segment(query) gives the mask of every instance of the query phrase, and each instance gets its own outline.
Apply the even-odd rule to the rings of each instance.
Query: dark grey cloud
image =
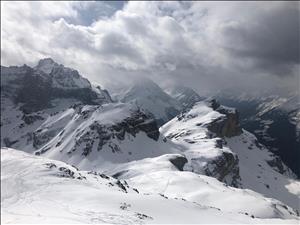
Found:
[[[107,87],[129,82],[133,79],[144,77],[150,78],[162,85],[168,85],[172,83],[178,83],[187,85],[201,92],[214,92],[228,88],[244,90],[251,89],[257,91],[279,86],[296,89],[299,75],[299,2],[177,2],[173,1],[163,2],[136,2],[41,2],[37,3],[27,2],[22,2],[14,4],[8,2],[2,3],[1,26],[2,55],[1,63],[5,65],[24,64],[34,65],[41,57],[51,57],[59,62],[76,69],[92,80]]]
[[[100,54],[105,57],[120,58],[125,58],[128,60],[138,63],[143,63],[143,59],[142,56],[130,41],[123,35],[119,33],[115,32],[108,32],[110,33],[105,33],[100,39],[100,44],[97,49],[99,53]]]
[[[252,59],[255,67],[269,72],[276,75],[285,76],[290,75],[293,67],[294,66],[300,63],[300,17],[299,2],[285,2],[280,5],[280,7],[276,7],[272,10],[262,10],[253,13],[249,20],[240,23],[236,26],[225,26],[223,30],[223,34],[226,39],[225,48],[234,55],[243,59],[248,58]]]

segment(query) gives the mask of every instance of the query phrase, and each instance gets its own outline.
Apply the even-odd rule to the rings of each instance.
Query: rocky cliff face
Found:
[[[57,64],[51,59],[44,59],[39,62],[37,66],[33,68],[25,65],[20,67],[5,67],[1,66],[1,95],[9,97],[13,99],[15,103],[22,103],[22,112],[29,113],[34,112],[51,106],[51,100],[58,98],[73,98],[78,100],[85,104],[101,104],[111,102],[109,95],[103,90],[94,91],[89,81],[81,76],[77,71]]]
[[[208,126],[207,125],[208,130],[214,133],[219,137],[231,137],[239,135],[243,132],[240,126],[239,118],[239,114],[237,110],[236,109],[222,106],[215,100],[214,99],[209,101],[209,104],[212,109],[220,113],[225,116],[217,118],[211,122],[210,122]]]
[[[182,113],[175,118],[164,125],[160,130],[164,135],[175,143],[182,147],[182,151],[188,161],[184,166],[184,170],[192,171],[199,174],[203,174],[214,177],[221,181],[222,181],[231,186],[237,187],[241,187],[241,181],[239,173],[239,160],[236,154],[233,153],[228,147],[223,137],[231,132],[232,121],[228,122],[226,115],[220,113],[211,107],[215,107],[214,102],[213,105],[206,102],[197,102],[193,108]],[[216,124],[221,118],[224,122],[223,126],[230,128],[229,131],[218,124],[218,129],[209,129],[212,124]],[[219,104],[217,108],[221,108]],[[212,132],[220,132],[220,134]]]
[[[215,159],[209,162],[209,163],[204,169],[206,175],[217,178],[218,180],[222,181],[227,184],[234,187],[240,187],[242,186],[241,179],[239,172],[239,160],[236,154],[234,154],[231,152],[222,152],[222,154]]]

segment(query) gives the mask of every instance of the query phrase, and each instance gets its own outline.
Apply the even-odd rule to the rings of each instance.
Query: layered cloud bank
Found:
[[[1,2],[1,65],[12,65],[26,63],[33,66],[40,58],[51,57],[58,61],[75,68],[92,80],[108,87],[122,83],[137,77],[149,77],[164,85],[179,82],[192,87],[201,92],[215,91],[225,88],[234,88],[262,90],[273,87],[281,91],[296,89],[299,84],[299,10],[298,2],[174,2]]]

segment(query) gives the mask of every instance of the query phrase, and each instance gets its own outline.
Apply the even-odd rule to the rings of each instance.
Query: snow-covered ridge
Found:
[[[185,166],[185,170],[192,171],[199,174],[203,174],[215,177],[228,184],[234,186],[240,186],[240,181],[238,163],[238,157],[225,145],[225,141],[218,137],[218,133],[224,133],[218,131],[218,129],[222,130],[225,126],[217,126],[213,129],[214,133],[208,129],[212,128],[212,124],[218,124],[220,120],[222,124],[226,124],[228,120],[227,116],[213,109],[210,103],[204,102],[199,102],[194,105],[194,107],[188,111],[181,114],[164,125],[160,128],[160,132],[164,135],[169,138],[180,147],[187,158],[188,162]]]
[[[25,150],[37,154],[42,154],[52,158],[61,160],[72,163],[81,168],[101,168],[104,164],[126,162],[142,158],[156,156],[173,151],[174,147],[163,141],[154,118],[148,115],[133,105],[125,103],[112,103],[100,105],[85,105],[75,100],[67,103],[61,100],[58,102],[52,102],[56,107],[39,111],[35,113],[25,114],[15,106],[8,100],[6,99],[5,107],[2,108],[2,126],[1,145],[13,147]],[[13,111],[16,114],[8,114]]]
[[[258,142],[255,136],[244,130],[242,133],[238,132],[235,136],[229,135],[219,136],[215,135],[222,132],[215,133],[209,130],[210,125],[221,118],[222,124],[227,123],[229,120],[228,115],[220,113],[226,107],[213,107],[214,104],[203,102],[199,102],[189,111],[173,119],[160,128],[161,133],[172,140],[176,145],[181,146],[181,151],[188,160],[183,169],[192,172],[212,176],[232,186],[236,186],[251,189],[264,194],[269,197],[279,199],[285,203],[297,209],[299,206],[299,193],[295,190],[300,187],[300,182],[295,180],[295,176],[290,170],[280,159],[270,152],[262,145]]]
[[[89,169],[94,165],[100,167],[101,165],[100,161],[115,163],[136,159],[147,156],[162,154],[162,147],[155,147],[157,141],[163,143],[159,134],[158,128],[153,118],[148,116],[133,105],[121,103],[111,103],[100,106],[77,106],[71,113],[70,118],[65,120],[65,124],[62,125],[62,118],[70,115],[63,112],[49,118],[34,131],[35,141],[32,145],[38,148],[37,154],[42,154],[46,153],[49,157],[59,159],[63,158],[68,161],[75,161],[78,165],[82,164]],[[144,151],[139,151],[138,146],[143,140],[145,145],[149,142],[149,147],[144,146]],[[89,164],[80,161],[91,161]],[[60,124],[61,128],[57,130],[56,129]],[[153,146],[150,148],[151,142]]]
[[[118,180],[104,174],[88,171],[82,171],[74,167],[61,162],[31,155],[12,149],[2,148],[1,153],[1,172],[6,175],[1,176],[1,223],[104,223],[117,224],[182,223],[282,223],[290,223],[295,224],[299,221],[292,209],[275,200],[264,198],[260,195],[247,190],[240,190],[228,188],[215,180],[188,172],[159,172],[149,175],[154,183],[144,177],[137,177],[128,181]],[[234,204],[228,204],[232,207],[224,208],[225,203],[229,201],[225,196],[241,200]],[[169,177],[168,189],[164,188],[165,180],[159,180],[164,175]],[[188,189],[180,189],[184,187],[175,184],[189,181]],[[136,189],[132,184],[140,184],[142,189]],[[205,201],[199,201],[204,193],[206,197]],[[155,189],[151,188],[157,183]],[[164,194],[159,190],[165,190]],[[216,207],[219,204],[221,208]]]

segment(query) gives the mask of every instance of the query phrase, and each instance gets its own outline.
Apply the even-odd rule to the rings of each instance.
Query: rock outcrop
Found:
[[[169,159],[169,160],[178,170],[183,171],[183,168],[184,166],[188,161],[184,155],[175,155],[174,157]]]
[[[138,109],[132,110],[128,115],[113,122],[102,120],[96,118],[103,118],[102,114],[108,113],[106,111],[102,112],[101,106],[91,106],[75,105],[74,112],[67,122],[69,124],[73,121],[76,125],[72,128],[69,128],[66,133],[64,127],[68,126],[68,124],[61,125],[59,124],[53,125],[49,128],[40,128],[33,132],[33,146],[37,149],[36,154],[40,155],[53,148],[59,147],[68,137],[65,135],[70,135],[70,131],[74,137],[75,137],[73,147],[67,151],[67,154],[74,154],[74,152],[79,152],[84,156],[88,156],[93,150],[100,151],[106,146],[108,146],[112,153],[118,153],[122,152],[122,147],[119,143],[129,138],[127,136],[135,137],[139,132],[143,132],[151,139],[157,141],[160,135],[157,124],[153,118]],[[53,139],[52,144],[49,145],[51,139]],[[85,127],[82,129],[76,127],[78,127]]]
[[[207,166],[204,168],[205,172],[206,175],[214,177],[223,182],[224,182],[229,185],[235,187],[241,187],[241,178],[239,172],[239,160],[237,156],[231,152],[222,152],[222,154],[215,159],[209,162]]]
[[[209,102],[211,108],[216,111],[224,115],[224,116],[218,118],[214,120],[207,126],[208,130],[214,133],[219,137],[231,137],[239,135],[243,132],[240,126],[239,119],[239,115],[237,110],[232,108],[222,106],[214,99]]]

